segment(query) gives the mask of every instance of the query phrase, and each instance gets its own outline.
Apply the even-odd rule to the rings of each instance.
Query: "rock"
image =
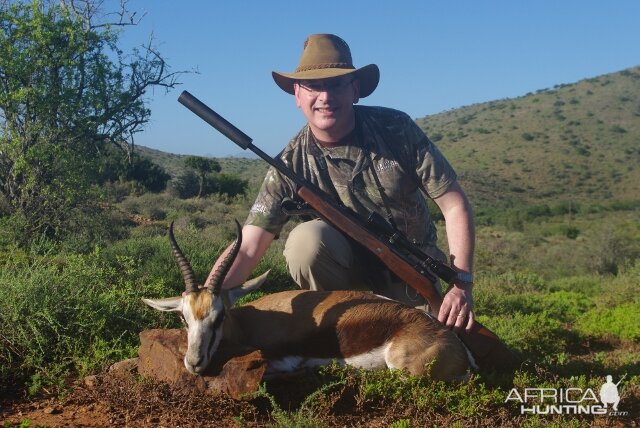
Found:
[[[239,352],[240,355],[229,356],[222,358],[223,366],[219,373],[214,376],[205,376],[205,381],[209,392],[215,395],[220,391],[225,393],[236,399],[242,398],[242,396],[256,391],[267,367],[267,361],[259,350],[249,351]],[[221,363],[214,361],[214,366]]]
[[[163,381],[177,387],[193,389],[213,395],[225,393],[236,399],[256,391],[268,364],[261,352],[255,350],[234,348],[222,342],[214,359],[204,375],[194,375],[188,372],[184,366],[183,358],[187,348],[187,340],[186,331],[182,329],[156,329],[141,331],[140,336],[141,344],[139,350],[138,371],[141,375]]]
[[[107,373],[114,375],[115,374],[125,374],[127,375],[135,373],[137,371],[139,362],[139,358],[132,358],[124,360],[115,363],[110,366]]]
[[[83,379],[84,385],[90,388],[93,388],[97,386],[98,382],[98,377],[94,375],[89,375],[91,376],[87,376]]]
[[[59,406],[48,406],[42,411],[46,414],[58,414],[62,413],[62,408]]]

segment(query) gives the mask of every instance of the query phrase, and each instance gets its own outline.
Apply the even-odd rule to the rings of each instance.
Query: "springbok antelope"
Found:
[[[271,377],[327,364],[333,361],[366,369],[392,368],[405,370],[414,375],[431,375],[434,379],[449,380],[464,379],[474,360],[456,335],[427,313],[370,293],[353,291],[286,291],[267,295],[248,304],[230,309],[237,299],[261,286],[268,272],[232,289],[222,291],[221,284],[240,248],[242,236],[240,225],[236,222],[238,234],[230,252],[208,283],[201,287],[197,286],[192,268],[175,240],[172,223],[169,229],[170,244],[184,279],[186,291],[182,296],[164,299],[142,299],[145,303],[161,311],[179,311],[187,325],[188,345],[184,361],[186,369],[194,374],[204,373],[222,339],[228,343],[262,351],[269,362],[264,377]]]

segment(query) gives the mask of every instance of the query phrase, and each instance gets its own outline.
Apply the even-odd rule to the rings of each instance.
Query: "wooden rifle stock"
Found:
[[[422,295],[429,303],[434,314],[438,314],[442,302],[442,298],[431,281],[423,275],[416,271],[415,267],[393,251],[391,247],[379,239],[357,221],[346,216],[335,207],[311,189],[303,186],[298,189],[298,195],[308,203],[322,218],[365,247],[382,261],[392,272]],[[505,344],[491,331],[476,320],[471,332],[461,331],[458,336],[472,353],[481,371],[498,371],[502,372],[513,370],[516,363],[515,357]]]
[[[436,315],[441,307],[442,299],[426,271],[420,266],[414,266],[390,245],[376,237],[355,214],[346,209],[342,210],[321,190],[289,169],[281,160],[272,158],[252,144],[252,139],[234,126],[187,91],[183,91],[178,101],[243,149],[249,149],[294,182],[299,188],[298,193],[324,220],[366,247],[402,280],[421,294],[429,303]],[[486,371],[508,371],[514,368],[516,360],[513,354],[495,334],[476,321],[471,333],[462,332],[458,335],[474,356],[481,370]]]
[[[337,229],[349,236],[356,242],[360,243],[376,256],[402,280],[409,284],[421,294],[432,306],[436,313],[440,310],[441,299],[432,282],[399,256],[386,244],[373,235],[358,222],[344,215],[335,207],[327,203],[313,191],[306,187],[301,187],[298,191],[298,195],[308,203],[323,219],[331,224]]]

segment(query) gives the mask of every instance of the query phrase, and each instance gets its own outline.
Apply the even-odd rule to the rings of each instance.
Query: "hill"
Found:
[[[609,203],[616,201],[640,201],[640,106],[640,66],[621,71],[568,84],[561,84],[516,98],[476,104],[417,119],[418,124],[444,153],[459,174],[460,180],[476,207],[506,207],[527,204],[548,204],[574,202]],[[251,189],[257,189],[268,166],[260,159],[228,157],[218,159],[224,172],[238,175],[249,181]],[[136,150],[162,166],[175,178],[184,168],[182,155],[175,155],[136,145]]]
[[[472,105],[417,119],[419,125],[441,149],[459,173],[461,182],[477,206],[506,206],[523,203],[551,203],[561,201],[581,201],[602,202],[616,200],[640,200],[640,113],[640,66],[622,71],[584,80],[576,83],[556,85],[553,89],[545,89],[513,99],[505,99]]]
[[[225,157],[223,158],[214,158],[221,164],[221,172],[228,174],[233,174],[249,181],[249,189],[257,188],[262,181],[267,170],[267,164],[260,159],[245,157]],[[184,159],[189,156],[169,153],[139,145],[135,145],[135,151],[139,154],[148,158],[165,169],[173,178],[180,176],[186,168],[184,164]]]

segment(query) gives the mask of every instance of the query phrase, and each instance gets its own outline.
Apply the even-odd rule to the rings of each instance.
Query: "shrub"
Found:
[[[478,312],[486,316],[500,316],[518,314],[524,315],[545,313],[556,320],[564,322],[570,322],[575,320],[583,313],[594,305],[590,298],[579,292],[573,291],[563,291],[553,292],[549,294],[524,292],[515,294],[499,292],[495,290],[479,291],[475,302]]]
[[[163,168],[144,157],[134,156],[133,159],[126,172],[125,179],[128,180],[132,180],[140,184],[145,189],[152,192],[160,192],[165,190],[168,182],[171,177]]]
[[[567,342],[561,322],[553,318],[546,312],[542,312],[527,314],[517,312],[511,315],[493,317],[489,320],[480,319],[483,323],[495,333],[511,348],[525,359],[536,360],[550,354],[554,354],[564,350]]]
[[[8,258],[0,270],[0,300],[4,302],[0,317],[0,328],[3,345],[0,349],[0,385],[7,386],[28,382],[32,393],[48,385],[60,388],[68,374],[86,374],[116,360],[135,355],[139,331],[146,325],[162,325],[154,311],[146,311],[140,303],[140,297],[147,295],[168,295],[166,284],[162,277],[140,281],[143,277],[134,259],[127,255],[118,256],[111,262],[106,261],[98,250],[87,256],[66,256],[55,259],[38,258],[25,269],[21,269]]]
[[[569,276],[571,277],[558,278],[554,279],[549,282],[549,291],[558,291],[562,290],[569,291],[576,291],[587,296],[594,296],[602,292],[602,279],[595,276]]]
[[[542,204],[540,205],[533,205],[526,208],[527,219],[532,220],[541,217],[547,217],[551,216],[551,211],[550,207],[546,204]]]
[[[212,179],[210,192],[233,197],[237,195],[243,195],[246,193],[248,186],[248,181],[234,175],[221,173],[216,175]]]
[[[506,273],[485,277],[486,284],[483,284],[482,289],[496,290],[497,292],[504,293],[515,293],[519,294],[527,292],[537,292],[547,290],[547,281],[541,276],[536,273],[528,272],[511,271]]]
[[[435,143],[443,139],[444,137],[442,133],[436,132],[437,133],[430,134],[430,140]]]
[[[578,320],[577,325],[578,330],[586,334],[601,336],[612,335],[625,340],[640,340],[640,302],[633,302],[624,304],[611,308],[600,308],[594,309],[588,312]]]
[[[198,177],[194,171],[188,170],[182,174],[172,181],[171,188],[171,192],[179,197],[179,198],[184,199],[192,198],[198,195],[199,187],[200,186]]]
[[[320,369],[320,373],[336,384],[343,384],[350,389],[354,390],[356,403],[360,406],[388,406],[400,403],[406,403],[417,410],[426,413],[439,411],[444,408],[449,415],[453,413],[468,417],[472,416],[492,405],[502,404],[503,396],[500,390],[488,389],[474,377],[467,382],[451,388],[450,384],[425,377],[413,376],[398,370],[360,370],[349,367],[343,368],[335,364]]]
[[[572,201],[563,201],[551,207],[551,211],[553,215],[575,214],[579,212],[580,208],[580,203]]]
[[[598,245],[593,248],[592,255],[593,259],[592,266],[595,272],[601,274],[617,274],[621,267],[638,257],[639,250],[635,244],[633,237],[628,235],[627,231],[619,231],[615,230],[611,227],[607,227],[597,232],[595,239]]]
[[[567,238],[575,240],[578,236],[580,232],[580,231],[577,227],[569,226],[566,231],[565,235]]]
[[[615,125],[610,127],[610,131],[614,133],[622,134],[627,132],[627,130],[622,127],[618,125]]]
[[[577,291],[558,291],[541,296],[540,303],[540,307],[550,316],[558,320],[565,322],[571,322],[575,320],[588,310],[595,306],[591,299],[582,293]]]
[[[204,187],[200,196],[204,196],[214,194],[226,195],[228,197],[233,197],[246,194],[248,187],[248,181],[232,174],[218,173],[213,174],[208,174],[204,183]],[[196,174],[192,171],[186,171],[173,182],[172,187],[172,192],[183,199],[191,198],[198,196],[200,189],[200,181]]]

